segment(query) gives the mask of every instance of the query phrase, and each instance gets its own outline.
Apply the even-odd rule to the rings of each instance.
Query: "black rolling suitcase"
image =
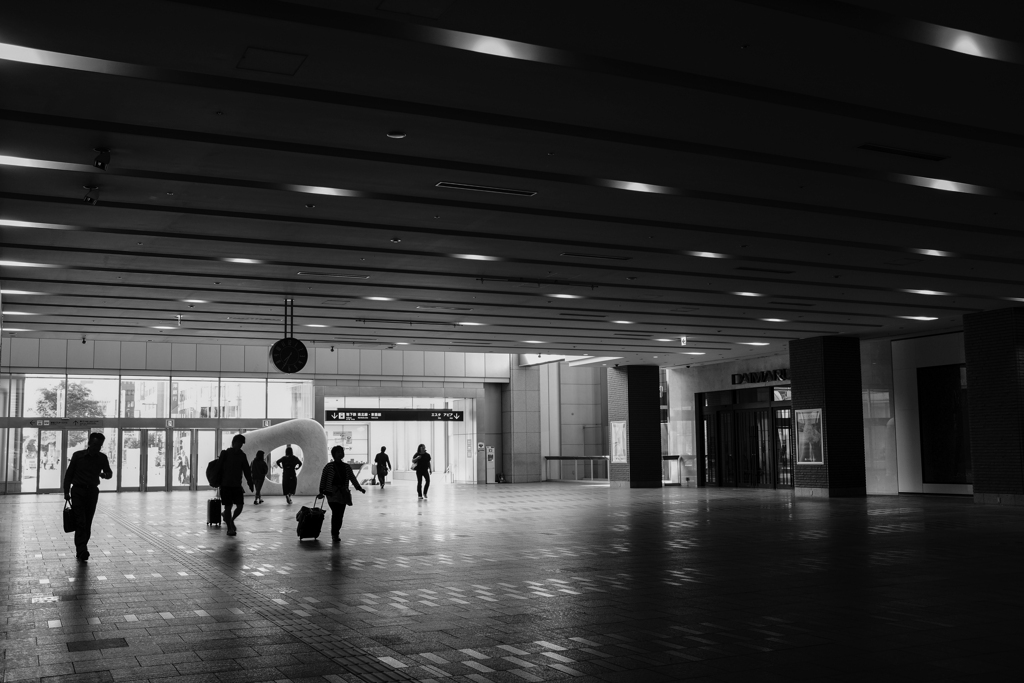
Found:
[[[219,526],[221,525],[222,511],[222,501],[219,497],[208,500],[207,507],[207,526],[214,525]]]
[[[312,508],[304,506],[300,509],[296,516],[298,522],[297,529],[297,533],[299,540],[306,539],[317,539],[320,534],[325,516],[325,510],[323,504],[317,509],[316,502],[315,500]]]

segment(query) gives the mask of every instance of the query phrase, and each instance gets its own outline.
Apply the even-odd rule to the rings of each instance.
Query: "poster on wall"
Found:
[[[627,463],[626,446],[626,421],[614,421],[610,423],[611,427],[611,463]]]
[[[822,409],[801,409],[795,411],[796,420],[797,464],[824,465],[823,447]]]

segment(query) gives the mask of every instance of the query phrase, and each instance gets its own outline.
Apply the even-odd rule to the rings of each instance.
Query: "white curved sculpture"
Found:
[[[243,449],[251,462],[255,459],[256,451],[263,450],[268,460],[272,451],[280,446],[291,445],[297,446],[303,465],[297,472],[296,495],[316,495],[319,491],[320,474],[328,461],[327,437],[323,427],[313,419],[294,419],[268,427],[246,432]],[[271,482],[268,478],[262,490],[267,495],[280,495],[282,491],[282,484]]]

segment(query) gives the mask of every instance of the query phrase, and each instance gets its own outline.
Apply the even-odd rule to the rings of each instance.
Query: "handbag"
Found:
[[[70,506],[69,501],[65,500],[65,507],[63,511],[63,527],[65,533],[73,533],[76,529],[76,515],[74,509]]]
[[[344,489],[343,493],[343,497],[345,505],[349,506],[353,506],[353,501],[351,489]]]

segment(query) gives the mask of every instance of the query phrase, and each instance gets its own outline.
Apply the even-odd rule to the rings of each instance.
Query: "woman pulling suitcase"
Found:
[[[332,512],[331,525],[332,542],[340,542],[340,532],[346,507],[352,504],[351,490],[348,485],[350,480],[355,489],[362,493],[366,493],[365,489],[360,485],[352,469],[344,460],[345,452],[342,446],[334,446],[331,451],[333,462],[326,464],[322,472],[318,499],[326,498]]]

